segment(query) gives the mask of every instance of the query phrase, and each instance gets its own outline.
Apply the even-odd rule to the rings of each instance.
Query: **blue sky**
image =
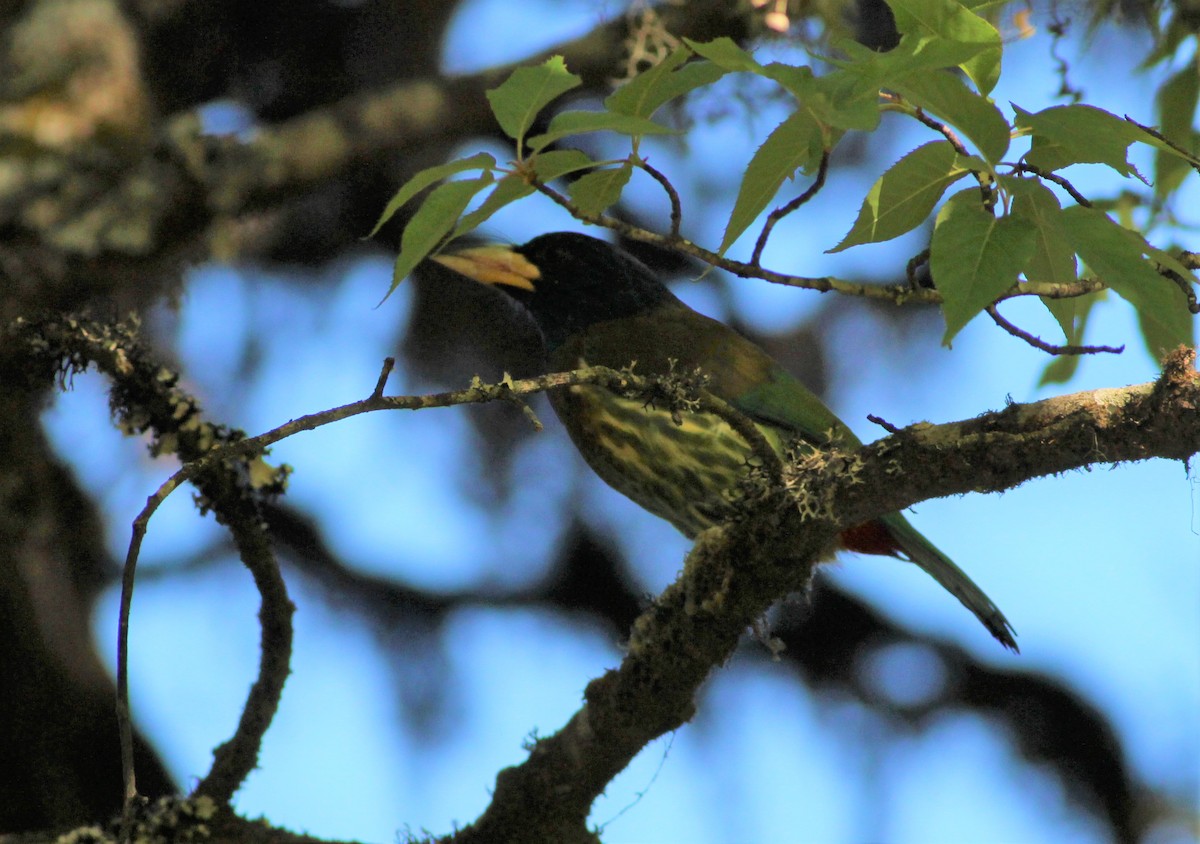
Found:
[[[1200,782],[1200,488],[1182,466],[1159,461],[1039,480],[1008,493],[924,502],[911,519],[985,588],[1020,632],[1021,656],[1010,656],[921,571],[886,560],[848,556],[828,575],[900,622],[961,644],[989,663],[1045,672],[1082,694],[1113,721],[1137,775],[1196,812]],[[838,842],[1101,842],[1103,832],[1072,808],[1051,775],[1022,763],[1005,735],[978,717],[948,714],[920,732],[897,732],[856,702],[811,695],[775,664],[736,657],[705,690],[696,722],[649,747],[600,799],[592,816],[610,842],[722,842],[738,840]],[[297,634],[293,671],[258,769],[237,797],[239,810],[317,835],[390,842],[405,828],[445,832],[482,811],[498,768],[523,760],[522,741],[533,731],[552,733],[577,709],[586,682],[620,660],[619,642],[578,620],[530,611],[468,608],[454,615],[433,647],[446,670],[448,726],[431,738],[406,728],[399,648],[294,582]],[[516,477],[536,476],[503,505],[491,508],[464,494],[481,459],[463,408],[361,417],[281,443],[272,457],[294,465],[290,502],[314,514],[334,546],[353,565],[432,589],[522,585],[546,569],[572,496],[584,495],[590,519],[626,551],[647,591],[669,583],[688,543],[590,476],[552,423],[518,455]],[[410,296],[407,286],[375,308],[390,279],[389,255],[350,258],[322,269],[322,296],[297,291],[285,278],[253,267],[195,266],[178,315],[163,315],[190,382],[212,417],[259,433],[301,414],[365,397],[399,340]],[[221,546],[221,529],[196,515],[182,491],[151,522],[132,622],[131,679],[135,715],[184,785],[208,769],[211,749],[230,735],[257,663],[257,597],[235,558],[205,570],[171,574],[184,560]],[[1036,387],[1046,357],[978,319],[944,350],[937,321],[915,344],[904,345],[865,310],[835,324],[832,407],[867,440],[880,434],[864,418],[874,412],[897,424],[955,419],[1063,392],[1147,381],[1156,375],[1128,308],[1116,299],[1098,308],[1087,341],[1130,345],[1125,355],[1088,358],[1067,387]],[[46,412],[46,426],[110,520],[109,550],[123,559],[131,520],[172,467],[110,429],[102,380],[88,374]],[[800,212],[776,230],[766,261],[808,274],[870,275],[919,251],[921,234],[835,256],[823,255],[848,229],[861,196],[884,167],[927,137],[917,126],[868,140],[871,167],[836,171],[816,210]],[[468,3],[447,41],[447,67],[461,71],[522,56],[590,27],[599,15],[593,3]],[[691,138],[689,150],[651,144],[651,160],[671,175],[684,197],[690,237],[718,242],[739,169],[697,166],[732,149],[753,150],[772,115],[718,122]],[[1153,124],[1146,96],[1157,76],[1137,77],[1113,56],[1141,54],[1111,32],[1072,60],[1073,75],[1092,104]],[[1045,35],[1008,45],[997,103],[1042,108],[1055,88]],[[817,295],[738,280],[730,300],[738,315],[762,331],[780,330],[826,306]],[[558,209],[535,199],[491,221],[488,233],[513,242],[575,225]],[[731,316],[710,285],[682,282],[676,292],[715,317]],[[1037,303],[1012,303],[1004,313],[1036,334],[1056,336]],[[102,604],[94,628],[106,659],[114,652],[115,594]],[[1076,183],[1087,192],[1106,190],[1115,182],[1099,168],[1080,168]],[[252,341],[263,358],[250,383],[238,383],[243,352]],[[425,388],[400,371],[388,386],[393,394]],[[1161,829],[1157,842],[1191,841],[1184,829]],[[637,202],[662,207],[649,190]],[[897,653],[896,666],[922,659]],[[219,112],[236,124],[236,107]]]

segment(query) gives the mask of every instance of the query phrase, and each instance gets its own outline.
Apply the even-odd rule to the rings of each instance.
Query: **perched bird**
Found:
[[[552,233],[517,247],[489,245],[437,256],[433,260],[471,279],[498,287],[528,311],[543,335],[552,372],[592,365],[622,368],[636,362],[636,372],[645,375],[700,369],[708,378],[706,389],[749,417],[777,450],[798,439],[820,446],[859,447],[859,438],[812,393],[756,345],[728,327],[687,307],[640,261],[602,240],[574,233]],[[694,413],[679,416],[591,384],[551,392],[550,401],[583,457],[602,479],[649,511],[665,519],[689,537],[728,519],[735,511],[734,495],[753,451],[744,438],[714,414]],[[1010,623],[981,589],[897,512],[841,533],[839,546],[856,552],[904,557],[922,568],[973,613],[1002,645],[1017,651]]]

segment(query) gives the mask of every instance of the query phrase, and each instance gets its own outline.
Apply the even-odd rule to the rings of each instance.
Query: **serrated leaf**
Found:
[[[545,133],[530,138],[528,144],[531,150],[539,151],[549,144],[569,136],[601,131],[611,131],[626,135],[637,136],[651,134],[674,134],[677,130],[670,129],[647,118],[604,111],[585,111],[573,110],[560,113],[553,118]]]
[[[840,70],[817,77],[808,66],[797,66],[774,62],[763,67],[763,75],[778,83],[794,96],[802,108],[810,112],[816,121],[824,126],[869,131],[875,128],[879,119],[878,85],[866,83],[862,77]]]
[[[582,78],[569,72],[561,56],[553,56],[539,66],[517,68],[503,84],[486,92],[492,111],[503,131],[519,144],[542,109],[552,101],[564,93],[582,84]]]
[[[647,118],[651,117],[663,104],[680,97],[699,87],[713,83],[726,74],[726,69],[707,61],[686,62],[695,53],[689,48],[684,46],[675,50],[655,66],[631,79],[604,100],[604,107],[611,112]]]
[[[539,179],[544,182],[548,182],[567,174],[595,166],[596,162],[583,152],[571,149],[565,149],[540,152],[526,163],[533,168]]]
[[[925,49],[938,50],[949,44],[968,45],[975,49],[972,56],[959,62],[980,93],[985,96],[991,93],[999,77],[1001,57],[1001,38],[994,26],[955,0],[888,0],[899,33],[919,39]]]
[[[1073,283],[1077,278],[1077,264],[1074,251],[1068,243],[1062,221],[1062,208],[1055,194],[1036,180],[1005,176],[1000,178],[1000,186],[1014,195],[1013,216],[1027,220],[1034,228],[1036,235],[1034,252],[1023,274],[1028,281],[1056,284]]]
[[[416,265],[438,247],[444,237],[454,226],[473,197],[494,182],[491,172],[485,172],[480,178],[446,182],[433,189],[407,224],[402,234],[400,252],[394,265],[393,280],[385,299],[389,296]]]
[[[746,71],[756,73],[762,73],[763,69],[761,64],[729,37],[720,37],[711,41],[705,42],[698,42],[687,38],[683,39],[684,43],[699,55],[727,71],[732,72]]]
[[[924,40],[915,36],[908,35],[903,37],[897,46],[885,52],[877,52],[853,41],[841,40],[837,42],[840,51],[849,56],[850,60],[826,59],[847,72],[870,81],[875,87],[892,88],[895,82],[923,72],[957,67],[978,55],[982,45],[940,40]]]
[[[1063,222],[1071,245],[1100,280],[1136,308],[1148,350],[1157,360],[1180,344],[1193,345],[1194,323],[1183,293],[1175,284],[1159,274],[1144,255],[1151,249],[1141,235],[1115,223],[1104,213],[1081,206],[1075,206],[1063,212]]]
[[[880,106],[878,86],[867,82],[860,76],[838,69],[814,78],[812,86],[819,98],[809,98],[805,102],[818,118],[830,125],[846,130],[873,131],[878,125],[880,117]]]
[[[508,174],[497,181],[494,188],[475,210],[461,217],[450,236],[451,241],[474,230],[503,208],[532,193],[535,189],[516,174]]]
[[[366,238],[372,237],[391,219],[400,208],[426,187],[449,176],[472,169],[491,170],[496,164],[494,157],[487,153],[479,153],[471,157],[450,162],[421,170],[406,182],[389,201],[380,217]]]
[[[1008,148],[1011,134],[1009,124],[993,103],[968,88],[958,77],[947,71],[937,71],[915,74],[888,85],[911,102],[960,129],[975,145],[986,160],[994,164],[999,162]]]
[[[1028,112],[1013,104],[1017,126],[1031,130],[1033,134],[1032,147],[1026,158],[1029,163],[1043,170],[1052,171],[1077,163],[1099,163],[1107,165],[1126,177],[1135,174],[1127,159],[1128,146],[1134,141],[1149,136],[1132,124],[1108,112],[1091,106],[1081,105],[1054,106],[1036,113]]]
[[[574,204],[586,214],[598,215],[618,201],[625,186],[628,182],[632,173],[632,165],[626,164],[620,167],[595,170],[582,176],[570,184],[568,191]]]
[[[1032,255],[1035,237],[1033,226],[1026,220],[1009,216],[997,218],[981,208],[978,189],[967,189],[951,197],[939,212],[930,247],[930,269],[934,283],[943,296],[943,312],[947,327],[942,342],[947,345],[968,322],[1012,286]]]
[[[864,199],[852,228],[838,245],[827,252],[835,253],[856,245],[886,241],[912,230],[925,221],[948,186],[969,171],[956,163],[958,156],[949,141],[934,141],[917,148],[900,159],[877,180]]]
[[[785,180],[790,178],[800,169],[809,169],[819,162],[823,149],[821,128],[807,111],[797,111],[775,128],[757,150],[747,166],[731,216],[726,228],[718,253],[723,254],[754,221],[776,195]]]

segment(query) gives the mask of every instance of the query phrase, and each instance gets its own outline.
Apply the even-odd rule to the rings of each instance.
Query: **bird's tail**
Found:
[[[1019,651],[1012,626],[991,599],[951,560],[931,543],[899,513],[893,513],[879,519],[886,527],[902,553],[931,576],[975,615],[986,628],[1001,644],[1015,652]]]

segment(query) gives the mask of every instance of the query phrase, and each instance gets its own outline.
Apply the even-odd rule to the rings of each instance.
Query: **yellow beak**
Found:
[[[540,270],[523,256],[508,247],[495,245],[465,249],[448,255],[433,256],[432,260],[477,282],[493,285],[506,285],[532,292],[536,291],[533,281],[541,277]]]

